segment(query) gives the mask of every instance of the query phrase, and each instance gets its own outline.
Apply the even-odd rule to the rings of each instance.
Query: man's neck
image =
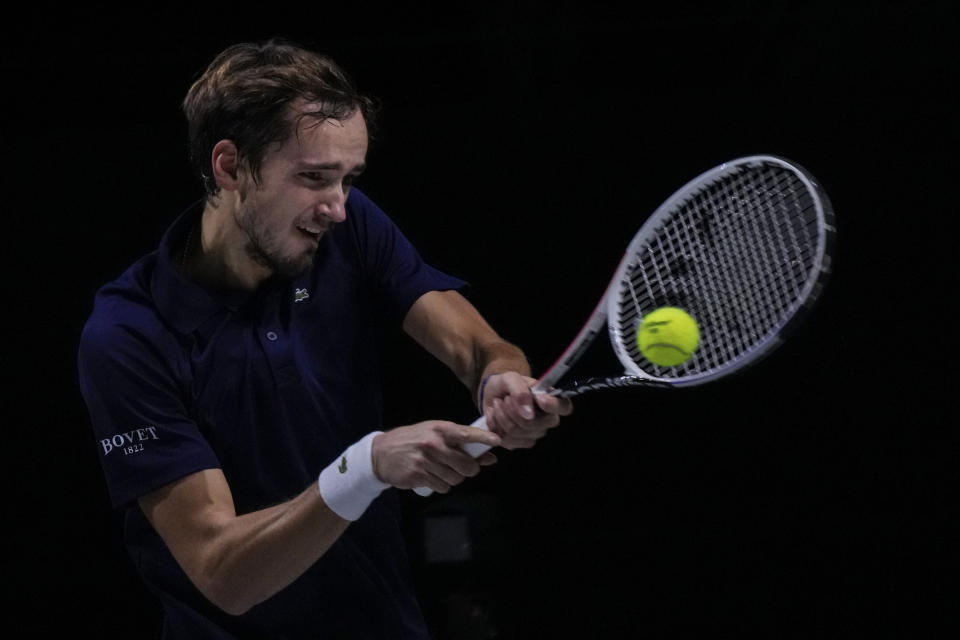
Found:
[[[206,201],[199,223],[188,232],[180,267],[184,276],[207,290],[254,291],[273,274],[270,270],[254,261],[247,253],[248,240],[243,232],[236,224],[234,216],[227,203],[215,199]]]

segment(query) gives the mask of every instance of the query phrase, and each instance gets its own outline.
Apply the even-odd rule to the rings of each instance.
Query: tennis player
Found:
[[[138,571],[164,608],[164,638],[425,638],[428,632],[413,589],[401,528],[397,490],[424,486],[442,494],[496,461],[491,451],[475,459],[460,449],[469,442],[510,449],[531,446],[572,409],[569,401],[529,393],[533,381],[523,352],[500,337],[462,295],[464,283],[427,265],[389,217],[352,184],[364,169],[374,106],[332,61],[287,41],[233,45],[218,55],[189,90],[184,101],[192,156],[206,195],[175,219],[155,249],[98,292],[78,350],[80,379],[112,503],[125,514],[125,542]],[[490,431],[436,419],[388,429],[382,423],[374,332],[382,322],[394,322],[451,369],[474,396]]]

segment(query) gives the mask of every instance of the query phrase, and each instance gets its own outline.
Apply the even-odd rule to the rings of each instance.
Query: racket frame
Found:
[[[698,385],[726,376],[754,365],[780,345],[808,314],[819,297],[832,267],[831,258],[834,249],[836,230],[832,206],[825,192],[810,172],[796,163],[778,156],[766,155],[752,155],[735,159],[717,166],[692,179],[661,204],[647,220],[631,241],[604,296],[610,344],[624,368],[625,375],[679,387]],[[627,280],[626,276],[641,248],[655,235],[654,231],[670,217],[675,209],[705,187],[737,172],[755,165],[776,165],[790,172],[802,182],[811,198],[816,211],[818,230],[815,256],[811,263],[818,268],[809,274],[803,288],[790,309],[781,314],[781,321],[743,353],[724,365],[709,371],[677,377],[659,377],[641,369],[626,351],[624,336],[616,321],[621,290]]]
[[[735,159],[712,168],[689,181],[661,204],[649,217],[634,236],[624,253],[600,300],[576,336],[553,364],[545,371],[532,388],[533,393],[573,397],[592,390],[617,387],[646,387],[669,388],[697,385],[744,370],[770,353],[799,325],[818,299],[831,269],[831,259],[834,249],[836,230],[832,206],[825,192],[813,176],[801,166],[782,157],[770,155],[752,155]],[[701,374],[675,378],[655,377],[639,367],[622,346],[622,334],[612,319],[618,316],[619,289],[623,286],[624,276],[633,264],[638,250],[653,234],[653,230],[672,214],[674,208],[708,184],[736,171],[741,167],[770,162],[789,170],[804,184],[816,207],[818,230],[815,264],[819,269],[808,278],[794,306],[782,316],[781,322],[748,350],[725,365]],[[614,352],[624,368],[624,375],[611,378],[594,378],[573,382],[557,388],[557,384],[605,329]],[[478,457],[491,448],[485,444],[470,443],[463,447],[468,454]],[[471,426],[487,429],[485,419],[482,415]],[[414,491],[423,497],[433,492],[426,488],[418,488]]]

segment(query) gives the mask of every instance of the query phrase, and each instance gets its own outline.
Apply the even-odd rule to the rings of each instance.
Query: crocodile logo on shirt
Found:
[[[310,295],[306,288],[299,288],[295,290],[294,301],[297,303],[301,302],[309,298]]]
[[[347,468],[347,460],[345,456],[343,456],[341,460],[340,464],[338,467],[339,472],[342,474],[346,472]]]

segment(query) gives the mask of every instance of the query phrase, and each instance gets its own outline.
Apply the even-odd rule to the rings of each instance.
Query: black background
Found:
[[[185,129],[177,107],[190,82],[218,50],[237,41],[285,35],[330,54],[385,106],[361,187],[394,217],[431,263],[472,282],[472,300],[504,336],[524,347],[539,374],[591,311],[630,236],[660,202],[694,175],[739,155],[774,152],[812,170],[830,194],[837,214],[840,241],[832,279],[814,316],[775,356],[736,379],[678,392],[622,392],[583,398],[570,420],[532,451],[501,453],[501,463],[444,498],[406,496],[412,552],[423,602],[438,637],[664,637],[732,634],[771,637],[914,637],[918,627],[955,623],[957,466],[952,299],[956,288],[955,200],[945,196],[955,185],[957,25],[947,2],[741,2],[653,7],[573,2],[323,6],[185,9],[32,8],[3,27],[3,158],[7,339],[3,420],[9,496],[5,576],[12,609],[2,624],[20,636],[158,637],[159,612],[134,575],[121,546],[119,520],[110,510],[75,376],[76,343],[96,289],[153,246],[174,215],[200,194],[186,163]],[[398,335],[385,334],[383,352],[390,425],[434,417],[472,421],[471,399],[443,369]],[[473,561],[441,567],[421,554],[420,527],[438,513],[462,513],[472,525]]]

